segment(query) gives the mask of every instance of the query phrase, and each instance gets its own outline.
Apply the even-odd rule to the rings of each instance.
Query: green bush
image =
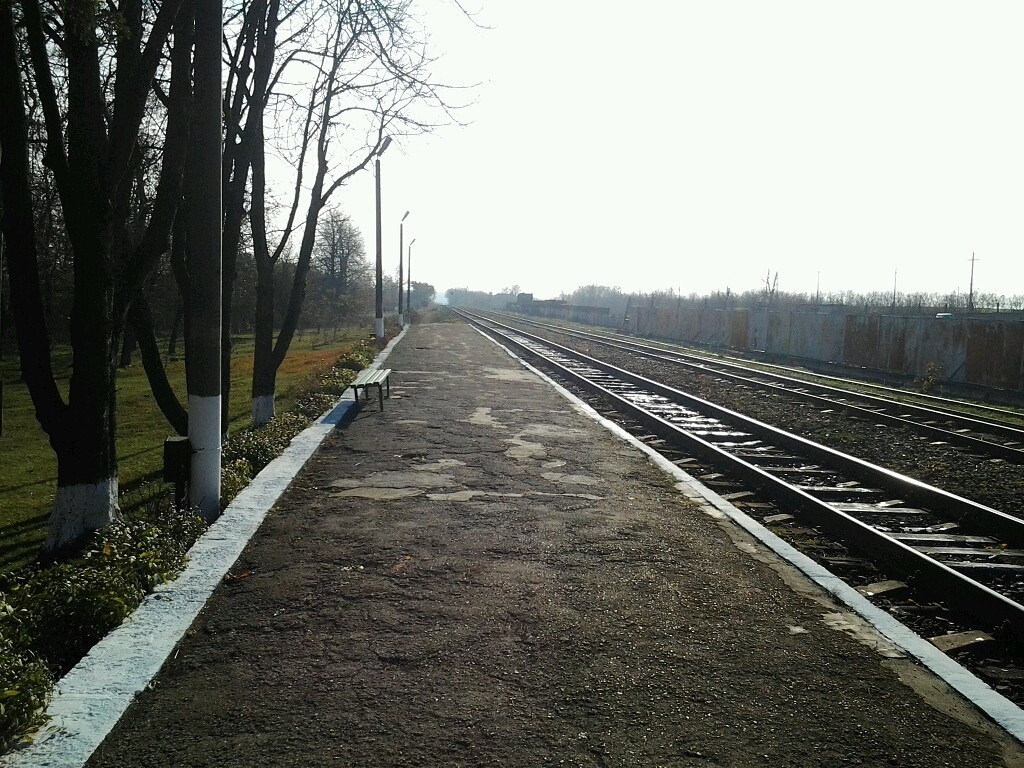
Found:
[[[292,439],[309,426],[312,420],[299,413],[293,411],[280,414],[262,428],[268,438],[277,450],[278,455],[287,448]]]
[[[357,372],[368,366],[373,360],[376,354],[375,339],[364,339],[354,346],[350,351],[343,354],[339,357],[334,366],[337,369],[342,369]]]
[[[188,550],[206,527],[199,515],[175,511],[166,500],[130,514],[95,535],[75,560],[44,567],[38,566],[0,575],[0,746],[9,745],[17,735],[33,725],[47,701],[54,680],[75,665],[96,642],[121,623],[156,585],[173,577],[183,568]]]
[[[282,453],[293,438],[309,425],[311,419],[298,412],[287,412],[276,416],[266,424],[259,427],[248,427],[230,436],[222,448],[222,465],[244,460],[248,462],[253,473],[258,473],[272,460]]]
[[[340,397],[348,388],[357,375],[354,370],[335,367],[321,377],[317,387],[318,391],[335,397]]]
[[[5,750],[15,742],[18,735],[37,723],[48,702],[54,679],[46,666],[28,647],[27,638],[15,615],[15,609],[4,601],[4,596],[0,593],[0,750]]]
[[[158,584],[168,580],[181,571],[185,564],[187,551],[206,528],[206,523],[199,514],[174,510],[169,504],[151,506],[116,522],[96,535],[95,543],[83,553],[82,560],[115,568],[128,568],[143,590],[149,592]]]
[[[301,395],[295,402],[295,410],[302,415],[312,421],[318,418],[334,406],[336,400],[336,396],[325,392],[315,392]]]
[[[185,564],[187,551],[205,528],[202,518],[195,514],[178,512],[165,503],[142,510],[114,523],[95,535],[77,559],[43,568],[36,567],[0,576],[0,591],[20,622],[27,646],[57,675],[67,671],[99,640],[123,621],[156,585],[175,576]]]
[[[247,428],[231,435],[224,444],[222,450],[222,466],[240,461],[247,462],[253,473],[257,472],[267,465],[277,454],[272,443],[267,435],[263,434],[262,430],[257,428]]]
[[[76,562],[57,564],[44,569],[27,569],[10,577],[4,587],[9,602],[17,610],[24,612],[24,626],[29,638],[29,647],[58,676],[70,669],[96,642],[121,623],[141,601],[145,593],[128,568],[119,563],[115,565]]]
[[[251,482],[253,476],[251,464],[245,459],[236,459],[222,465],[221,484],[221,500],[220,505],[222,512],[239,493],[239,492]]]

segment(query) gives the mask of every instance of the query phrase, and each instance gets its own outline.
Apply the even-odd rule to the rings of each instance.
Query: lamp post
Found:
[[[398,287],[398,319],[400,326],[404,326],[403,303],[403,253],[404,249],[403,244],[403,232],[404,222],[410,212],[406,211],[400,222],[400,246],[399,250],[400,254]]]
[[[188,152],[196,170],[197,187],[188,214],[189,254],[188,258],[191,332],[186,338],[186,375],[188,398],[188,446],[190,450],[189,503],[200,510],[207,522],[213,522],[220,514],[221,407],[222,247],[221,233],[222,207],[220,170],[221,162],[221,67],[222,1],[213,0],[196,5],[195,66],[195,94],[193,116],[193,141]]]
[[[411,259],[412,247],[416,240],[415,237],[410,243],[408,247],[407,270],[407,278],[408,282],[407,284],[406,305],[409,312],[410,322],[412,317],[411,298]]]
[[[374,158],[375,166],[376,225],[376,253],[375,330],[377,342],[382,344],[384,337],[383,300],[382,234],[381,199],[381,184],[380,157],[391,143],[391,139],[388,135],[383,141]]]

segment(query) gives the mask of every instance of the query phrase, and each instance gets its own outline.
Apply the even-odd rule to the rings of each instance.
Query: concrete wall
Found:
[[[889,373],[920,377],[932,374],[949,381],[1014,390],[1024,390],[1024,321],[1016,319],[954,317],[946,318],[803,312],[766,313],[762,310],[638,307],[635,311],[636,331],[644,334],[692,342],[720,345],[742,350],[766,350],[773,353],[872,369]]]

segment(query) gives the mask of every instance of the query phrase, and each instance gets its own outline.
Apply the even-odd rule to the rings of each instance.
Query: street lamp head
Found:
[[[406,211],[401,220],[403,222],[409,216],[410,212],[411,211]]]
[[[385,136],[376,154],[378,157],[382,155],[390,145],[392,141],[391,136]]]
[[[416,242],[416,238],[414,238],[410,241],[409,246],[410,248]]]

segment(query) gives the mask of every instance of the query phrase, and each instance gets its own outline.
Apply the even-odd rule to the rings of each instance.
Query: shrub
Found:
[[[310,423],[311,419],[298,412],[287,412],[276,416],[266,424],[259,427],[248,427],[230,436],[222,450],[222,465],[241,460],[247,461],[253,473],[258,473],[272,460],[282,453],[292,439]]]
[[[186,553],[206,528],[206,523],[199,514],[175,511],[169,504],[153,505],[116,522],[98,534],[94,544],[83,553],[82,559],[116,568],[128,568],[144,592],[149,592],[158,584],[168,580],[181,571],[187,560]]]
[[[37,723],[48,702],[53,683],[53,677],[47,668],[28,647],[20,624],[15,617],[15,609],[6,603],[0,593],[0,749],[6,749],[14,743],[18,735]]]
[[[224,444],[222,451],[222,466],[244,460],[250,467],[253,473],[257,472],[267,465],[276,455],[273,445],[261,429],[247,428],[232,434]]]
[[[187,551],[205,528],[202,518],[195,514],[178,512],[165,502],[134,513],[98,532],[77,559],[45,568],[35,567],[0,577],[0,591],[6,594],[6,601],[20,619],[25,644],[57,675],[67,671],[99,640],[123,621],[156,585],[175,576],[185,564]]]
[[[134,512],[94,535],[76,560],[44,567],[38,566],[0,575],[0,748],[9,745],[18,734],[34,724],[47,701],[54,680],[77,663],[94,644],[123,621],[156,585],[175,576],[185,564],[187,551],[206,527],[200,516],[177,511],[166,501]]]
[[[221,498],[220,505],[222,512],[246,485],[251,482],[253,476],[251,464],[245,459],[236,459],[222,465],[221,484]]]
[[[375,339],[364,339],[357,344],[349,351],[341,355],[335,363],[335,368],[343,369],[357,372],[368,366],[372,361],[376,354]]]
[[[355,371],[348,369],[334,367],[322,376],[317,387],[317,391],[336,397],[340,397],[344,393],[356,376]],[[355,370],[361,370],[363,366]]]
[[[11,577],[4,586],[9,601],[15,609],[24,612],[24,628],[29,637],[30,648],[58,676],[70,669],[96,642],[121,623],[141,601],[145,593],[128,568],[105,563],[97,565],[77,562],[57,564],[44,569],[27,569]]]
[[[916,377],[913,382],[914,386],[923,393],[927,394],[932,392],[941,380],[942,368],[937,362],[929,362],[926,367],[925,373],[923,377]]]
[[[295,406],[295,410],[302,415],[312,421],[318,418],[328,410],[332,408],[336,401],[336,396],[325,392],[317,392],[313,393],[307,393],[299,397],[296,401]]]

